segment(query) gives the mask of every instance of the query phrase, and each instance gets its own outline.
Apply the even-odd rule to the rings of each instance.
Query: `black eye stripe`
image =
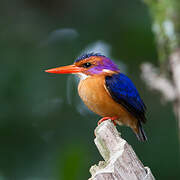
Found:
[[[92,64],[88,62],[86,64],[85,62],[82,66],[85,68],[87,68],[91,66]]]

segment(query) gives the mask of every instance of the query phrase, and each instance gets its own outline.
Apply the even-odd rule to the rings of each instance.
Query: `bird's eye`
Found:
[[[92,64],[88,62],[86,64],[85,62],[82,66],[85,68],[87,68],[91,66]]]

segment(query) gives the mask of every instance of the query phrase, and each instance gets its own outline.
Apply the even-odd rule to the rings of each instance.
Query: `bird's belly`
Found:
[[[105,80],[101,78],[97,78],[91,77],[81,81],[78,87],[78,91],[81,98],[88,107],[91,110],[97,114],[103,117],[110,117],[117,116],[122,123],[124,124],[124,121],[126,121],[125,125],[131,118],[132,118],[130,114],[130,113],[127,112],[126,109],[112,99],[110,95],[106,89],[105,84]]]

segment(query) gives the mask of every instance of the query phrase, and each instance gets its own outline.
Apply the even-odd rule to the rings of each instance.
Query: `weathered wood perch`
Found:
[[[100,161],[98,165],[99,166],[95,165],[90,168],[90,172],[92,176],[89,180],[155,180],[155,179],[150,170],[148,167],[144,167],[140,160],[139,160],[137,156],[130,145],[123,139],[121,137],[119,133],[116,128],[110,120],[107,120],[99,125],[95,130],[95,136],[96,134],[95,143],[100,153],[104,159],[106,161]]]

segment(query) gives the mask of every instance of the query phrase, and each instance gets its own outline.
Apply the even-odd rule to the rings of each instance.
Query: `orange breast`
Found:
[[[78,91],[80,96],[84,102],[88,107],[91,110],[97,114],[103,117],[111,117],[116,116],[118,117],[120,122],[127,125],[131,125],[132,123],[132,121],[137,121],[124,107],[117,103],[112,99],[105,86],[105,76],[93,75],[95,76],[91,76],[85,79],[80,81],[78,88]]]

